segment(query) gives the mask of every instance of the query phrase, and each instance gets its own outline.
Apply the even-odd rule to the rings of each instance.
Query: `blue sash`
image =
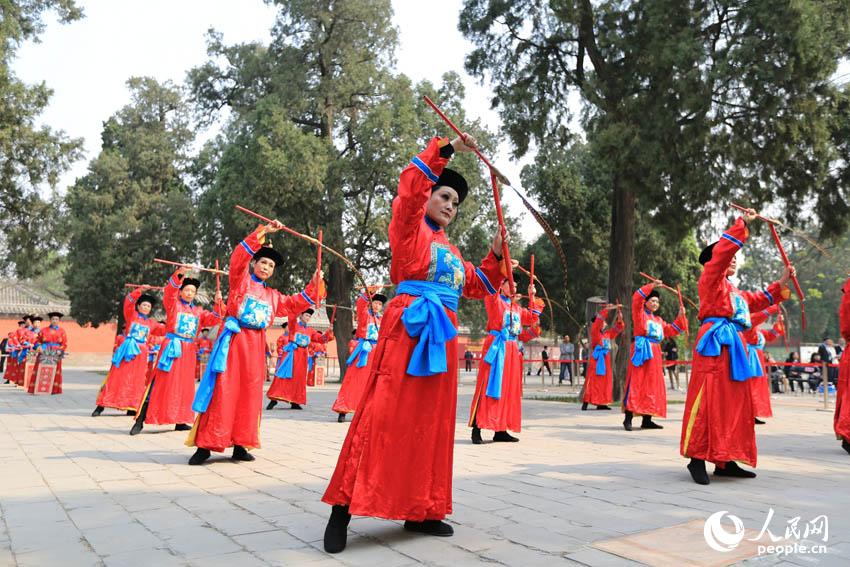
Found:
[[[28,346],[23,346],[19,351],[16,357],[17,361],[19,364],[23,364],[25,361],[27,357],[30,347]]]
[[[643,365],[648,360],[653,358],[652,344],[657,344],[661,341],[644,336],[636,336],[634,353],[631,360],[634,366],[639,367]]]
[[[744,381],[753,377],[760,376],[764,373],[759,369],[760,364],[755,367],[751,366],[751,360],[748,353],[748,349],[741,336],[740,331],[743,330],[743,326],[723,317],[711,317],[702,321],[702,323],[712,323],[712,327],[705,332],[696,346],[696,351],[704,356],[711,357],[720,356],[723,345],[729,347],[731,376],[733,380]]]
[[[160,357],[156,368],[165,372],[171,371],[174,360],[182,356],[182,349],[181,342],[185,342],[189,343],[193,342],[193,338],[182,337],[174,333],[167,333],[166,338],[171,339],[162,347]]]
[[[486,395],[491,398],[496,399],[500,399],[501,395],[504,370],[504,364],[506,353],[506,346],[508,341],[516,341],[516,339],[510,335],[507,328],[504,328],[500,331],[491,330],[489,333],[495,337],[483,360],[490,365],[490,370]]]
[[[368,362],[368,358],[369,354],[373,349],[377,341],[362,338],[358,338],[358,343],[346,361],[346,365],[351,365],[356,358],[356,368],[362,368],[366,366]]]
[[[138,344],[145,341],[138,341],[131,337],[127,337],[116,350],[112,358],[112,363],[116,368],[120,368],[121,363],[131,361],[142,352]]]
[[[227,368],[227,361],[230,347],[233,336],[241,332],[241,328],[236,318],[228,316],[225,320],[212,349],[209,359],[192,404],[193,412],[204,413],[207,409],[212,397],[215,385],[219,374],[223,373]]]
[[[312,371],[314,364],[314,360],[316,357],[316,355],[309,355],[308,358],[307,370],[308,372]]]
[[[596,376],[605,376],[607,371],[606,361],[606,357],[610,351],[610,347],[607,348],[601,344],[597,344],[592,353],[592,357],[596,360],[595,369]],[[649,358],[653,357],[650,346]],[[636,353],[637,351],[637,343],[636,345]]]
[[[445,285],[429,281],[407,280],[400,283],[397,288],[397,294],[404,294],[418,296],[403,312],[402,321],[408,334],[412,339],[418,337],[418,342],[413,351],[406,372],[412,376],[430,376],[447,372],[448,368],[446,352],[446,343],[457,336],[457,330],[445,311],[445,307],[456,313],[459,299],[459,292]]]
[[[294,358],[293,354],[296,349],[299,348],[297,344],[293,342],[289,342],[284,346],[282,350],[285,354],[285,355],[278,365],[275,374],[276,377],[282,379],[292,379],[293,375],[293,366]]]

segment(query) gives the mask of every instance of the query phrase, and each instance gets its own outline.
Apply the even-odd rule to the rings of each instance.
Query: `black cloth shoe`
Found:
[[[327,553],[335,554],[344,550],[347,542],[347,528],[350,522],[351,516],[348,512],[348,506],[334,505],[324,534],[324,548]]]
[[[93,417],[97,417],[101,415],[104,410],[104,406],[97,406],[91,415]]]
[[[266,407],[266,410],[271,410],[276,406],[278,402],[275,400],[270,400]]]
[[[652,416],[645,415],[642,416],[642,420],[641,429],[662,429],[664,427],[652,421]]]
[[[481,431],[478,427],[473,427],[472,430],[471,438],[473,444],[483,444],[483,440],[481,436]]]
[[[134,410],[127,410],[126,415],[129,416],[136,416],[137,414],[138,413]]]
[[[346,420],[346,414],[344,413],[339,413],[338,418],[338,423],[344,423]]]
[[[232,456],[232,460],[250,462],[255,460],[255,457],[248,452],[243,446],[234,445]]]
[[[842,440],[842,448],[848,453],[850,453],[850,442],[849,444],[847,440]]]
[[[451,525],[439,520],[426,520],[419,522],[407,520],[404,524],[404,529],[420,533],[442,537],[448,537],[453,535],[454,531]]]
[[[757,418],[754,418],[754,423],[758,425],[765,424],[765,422]]]
[[[588,407],[588,402],[583,402],[581,408],[582,411],[586,411]]]
[[[630,410],[625,412],[625,417],[623,423],[624,429],[627,431],[632,431],[632,424],[633,414]]]
[[[207,449],[201,448],[197,448],[196,452],[191,457],[188,462],[189,465],[199,465],[203,464],[206,460],[210,458],[211,452]]]
[[[494,442],[517,442],[520,440],[512,436],[506,431],[495,432],[493,439]]]
[[[695,483],[702,485],[706,485],[710,484],[710,480],[706,471],[705,462],[704,460],[692,458],[687,466],[687,467]]]
[[[139,434],[142,431],[143,427],[143,421],[141,420],[137,420],[132,427],[129,433],[131,436]]]
[[[175,425],[175,431],[190,431],[192,428],[192,426],[185,424],[180,423]]]
[[[296,410],[301,410],[303,409],[302,406],[296,403],[291,403],[291,409]]]
[[[730,461],[725,464],[725,468],[716,467],[714,473],[715,476],[721,476],[741,478],[755,478],[757,473],[745,470],[739,467],[736,462]]]
[[[596,405],[596,410],[609,410],[613,409],[609,406],[605,405],[598,405],[597,407]]]

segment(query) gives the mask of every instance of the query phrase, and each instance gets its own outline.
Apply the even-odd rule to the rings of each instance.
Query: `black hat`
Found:
[[[35,315],[30,314],[26,314],[22,316],[22,319],[31,321],[34,316]]]
[[[139,304],[143,302],[147,302],[151,304],[151,308],[156,304],[157,300],[155,297],[149,294],[142,294],[138,298],[136,303],[137,309]]]
[[[308,308],[303,311],[302,310],[302,315],[306,313],[312,315],[313,315],[315,311],[314,310],[313,308]]]
[[[202,327],[201,332],[208,332],[211,330],[208,328],[203,328]]]
[[[647,296],[646,301],[648,301],[653,298],[656,297],[660,298],[660,295],[657,289],[653,289]]]
[[[181,290],[188,285],[192,285],[196,287],[196,289],[200,287],[201,283],[199,279],[188,277],[184,277],[181,282],[180,290]]]
[[[47,313],[48,318],[57,317],[61,319],[64,315],[63,313],[56,311],[51,312]]]
[[[376,293],[371,296],[372,301],[381,301],[382,303],[386,303],[387,299],[386,295],[382,293]]]
[[[31,319],[33,322],[38,321],[43,321],[43,317],[42,317],[38,315],[35,315],[31,317]]]
[[[714,242],[705,247],[702,251],[699,256],[699,263],[704,266],[706,264],[712,259],[714,246],[718,243]]]
[[[21,325],[26,324],[26,321],[22,319],[18,321],[18,325]]]
[[[468,193],[468,184],[464,177],[456,171],[449,168],[445,168],[432,188],[432,192],[437,188],[441,186],[449,187],[457,191],[459,203],[462,203],[465,199]]]
[[[263,246],[253,255],[253,260],[257,260],[261,258],[268,258],[274,261],[276,266],[279,266],[283,264],[283,258],[281,254],[272,247],[273,246],[267,245],[269,246]]]
[[[281,324],[281,328],[286,328],[288,325],[288,320],[284,320]]]

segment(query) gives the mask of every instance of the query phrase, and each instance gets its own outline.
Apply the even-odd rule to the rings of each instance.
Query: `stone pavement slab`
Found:
[[[329,508],[320,501],[349,424],[339,424],[330,409],[338,386],[310,389],[306,410],[294,411],[280,407],[263,413],[262,444],[253,463],[236,463],[216,454],[204,468],[185,464],[192,451],[183,445],[186,435],[166,427],[148,426],[141,435],[129,437],[131,418],[108,410],[99,418],[90,417],[102,374],[68,369],[65,395],[30,397],[11,385],[0,386],[0,450],[3,456],[0,489],[0,565],[306,565],[310,566],[507,565],[647,565],[682,552],[695,564],[788,565],[850,565],[850,459],[831,434],[832,413],[817,411],[819,400],[805,396],[774,398],[774,418],[757,430],[760,453],[756,480],[717,479],[703,488],[692,483],[677,450],[683,405],[671,402],[664,430],[624,432],[620,412],[580,411],[577,404],[525,399],[521,443],[472,445],[465,425],[472,391],[471,375],[464,373],[459,395],[455,449],[454,512],[448,519],[457,530],[453,538],[429,538],[405,532],[397,522],[369,518],[353,518],[347,551],[331,557],[320,548]],[[792,552],[751,557],[712,551],[699,533],[707,518],[718,511],[737,517],[748,533],[761,531],[772,509],[769,531],[784,541],[820,543],[822,535],[801,533],[819,516],[826,515],[829,529],[826,554]],[[528,397],[559,399],[575,391],[531,382],[525,391]],[[691,525],[687,542],[676,530]]]

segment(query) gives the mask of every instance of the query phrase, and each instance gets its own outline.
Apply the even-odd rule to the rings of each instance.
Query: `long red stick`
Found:
[[[195,267],[191,265],[183,263],[177,262],[156,258],[154,258],[153,261],[164,264],[195,269]],[[228,275],[230,274],[228,272],[211,268],[199,267],[198,270],[214,273]]]
[[[321,271],[322,267],[322,250],[323,232],[321,228],[318,231],[318,240],[317,238],[319,244],[317,248],[317,265],[316,269],[317,275]],[[317,309],[320,303],[320,291],[319,286],[317,281],[316,296],[316,304]]]
[[[125,283],[125,287],[129,287],[134,288],[142,287],[146,284],[141,284]],[[148,285],[149,289],[161,291],[165,288],[161,286],[149,286]]]
[[[807,326],[807,322],[805,308],[805,296],[796,275],[792,275],[791,280],[800,302],[801,316],[801,327],[804,332]],[[782,244],[775,226],[772,222],[769,225],[771,234],[779,252],[783,262],[786,267],[791,268],[792,266],[789,258]]]
[[[677,291],[677,289],[662,283],[660,287],[661,287],[670,291],[678,294],[680,298],[686,300],[692,307],[697,308],[697,305],[693,301],[686,297],[681,294],[680,290]],[[638,272],[641,276],[653,282],[658,281],[658,279],[650,275],[643,272]]]
[[[532,286],[534,285],[535,269],[535,258],[534,254],[531,254],[530,259],[530,282]]]
[[[219,294],[221,290],[220,283],[220,274],[216,273],[216,294]],[[219,271],[219,261],[217,258],[215,261],[215,269]]]
[[[676,291],[677,291],[680,309],[684,309],[684,307],[683,296],[681,292],[681,288],[680,284],[677,284]],[[686,337],[689,337],[689,331],[687,327],[685,329],[685,333]]]

